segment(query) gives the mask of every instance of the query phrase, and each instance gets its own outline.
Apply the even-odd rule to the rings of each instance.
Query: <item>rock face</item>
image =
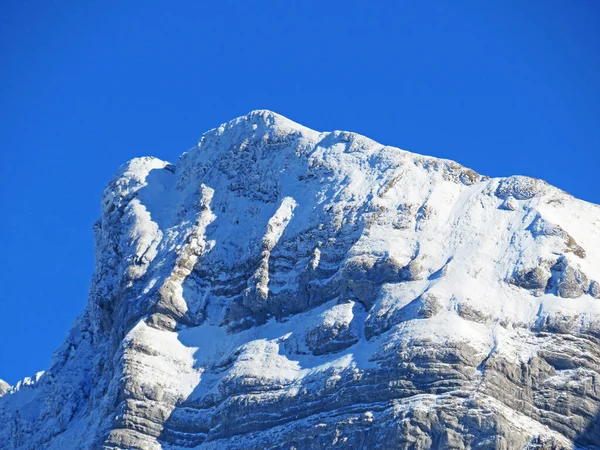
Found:
[[[600,439],[600,207],[578,200],[539,180],[522,177],[489,179],[450,161],[415,155],[348,132],[317,133],[269,111],[256,111],[210,131],[174,165],[152,158],[138,158],[121,167],[102,195],[102,216],[95,226],[97,261],[88,305],[45,373],[11,387],[0,385],[0,449],[256,449],[365,448],[396,449],[598,449]]]

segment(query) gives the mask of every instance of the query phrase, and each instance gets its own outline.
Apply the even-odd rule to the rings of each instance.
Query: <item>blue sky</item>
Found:
[[[305,1],[213,1],[61,1],[4,0],[0,6],[0,134],[1,138],[0,217],[0,377],[12,383],[48,366],[54,350],[61,344],[72,322],[85,306],[94,263],[92,225],[99,215],[99,197],[104,185],[122,162],[136,156],[151,155],[173,161],[211,127],[255,109],[270,109],[318,130],[342,129],[359,132],[383,143],[426,154],[453,159],[491,177],[521,174],[542,178],[585,200],[600,203],[599,174],[600,144],[600,3],[593,1],[395,1],[391,2]]]

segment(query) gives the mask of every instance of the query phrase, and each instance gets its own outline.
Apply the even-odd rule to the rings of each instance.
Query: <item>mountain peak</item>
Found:
[[[226,133],[235,135],[243,139],[252,136],[258,136],[262,137],[266,134],[273,134],[281,136],[288,134],[293,134],[300,133],[317,135],[320,134],[281,115],[269,110],[254,110],[243,116],[241,116],[224,123],[215,129],[210,130],[203,135],[201,141],[209,136],[216,135],[220,135]]]
[[[256,110],[209,131],[173,165],[155,158],[137,158],[122,166],[103,193],[101,217],[95,226],[96,266],[88,304],[44,375],[10,389],[0,400],[0,442],[11,448],[178,448],[376,448],[473,448],[483,445],[507,448],[592,448],[600,439],[600,425],[594,414],[600,407],[594,384],[600,377],[600,253],[600,209],[529,177],[489,178],[451,161],[410,153],[351,132],[316,132],[270,111]]]
[[[279,114],[269,110],[253,110],[247,114],[226,122],[216,129],[227,129],[239,126],[247,126],[259,132],[269,130],[280,130],[283,132],[292,132],[309,129],[300,124],[293,121]]]
[[[249,120],[257,119],[265,121],[267,123],[273,123],[277,121],[281,122],[286,121],[292,122],[282,115],[270,110],[264,109],[257,109],[251,111],[243,117],[247,118]]]

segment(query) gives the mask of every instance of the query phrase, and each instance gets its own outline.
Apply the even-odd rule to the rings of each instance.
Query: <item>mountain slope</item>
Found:
[[[0,399],[0,448],[169,448],[499,448],[596,448],[600,439],[600,207],[574,198],[540,180],[523,177],[489,179],[450,161],[416,155],[346,132],[318,133],[268,111],[255,111],[206,133],[175,165],[152,158],[138,158],[121,167],[102,195],[102,216],[95,226],[97,261],[88,305],[46,372],[9,389]]]

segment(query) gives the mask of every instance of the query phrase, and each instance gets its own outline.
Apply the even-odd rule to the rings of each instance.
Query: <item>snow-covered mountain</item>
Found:
[[[174,165],[154,158],[137,158],[121,167],[102,195],[102,216],[95,226],[97,261],[88,306],[73,327],[48,370],[11,387],[0,381],[0,449],[304,449],[321,448],[440,449],[591,449],[600,447],[600,207],[577,199],[539,180],[523,177],[487,178],[454,162],[409,153],[349,132],[318,133],[269,111],[256,111],[211,130]]]

